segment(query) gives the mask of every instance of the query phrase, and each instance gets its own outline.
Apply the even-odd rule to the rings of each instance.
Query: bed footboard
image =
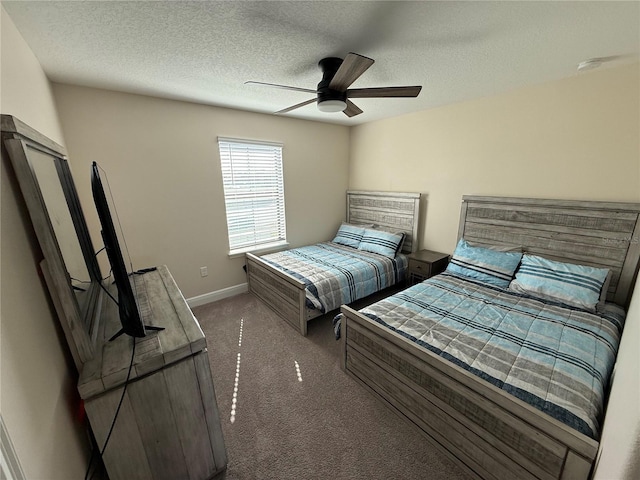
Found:
[[[254,254],[246,253],[247,274],[249,291],[255,294],[280,316],[303,335],[307,336],[307,314],[305,290],[304,283],[289,275],[274,268]]]
[[[432,443],[454,459],[461,467],[474,476],[485,479],[588,479],[598,448],[598,442],[570,428],[521,401],[378,324],[348,307],[343,306],[342,343],[344,370],[379,398],[397,414],[417,427]]]

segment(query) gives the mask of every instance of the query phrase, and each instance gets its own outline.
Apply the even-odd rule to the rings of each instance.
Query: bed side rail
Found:
[[[564,479],[587,479],[598,448],[598,442],[574,430],[492,385],[415,344],[348,307],[342,305],[342,365],[346,372],[382,400],[398,415],[418,427],[426,437],[453,457],[456,462],[467,471],[481,478]]]

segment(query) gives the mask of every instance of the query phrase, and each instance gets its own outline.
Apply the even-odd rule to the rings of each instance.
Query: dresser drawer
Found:
[[[446,254],[425,250],[420,251],[409,255],[409,259],[406,279],[409,286],[421,282],[444,271],[448,263],[449,256]]]
[[[408,268],[410,273],[418,275],[424,275],[427,279],[430,275],[432,267],[432,264],[413,259],[410,259]]]

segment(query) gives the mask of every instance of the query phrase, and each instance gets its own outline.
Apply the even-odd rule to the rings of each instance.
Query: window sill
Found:
[[[271,252],[283,250],[289,247],[289,243],[285,241],[273,243],[252,247],[248,247],[229,251],[228,256],[231,259],[235,258],[242,257],[247,253],[251,253],[255,254]]]

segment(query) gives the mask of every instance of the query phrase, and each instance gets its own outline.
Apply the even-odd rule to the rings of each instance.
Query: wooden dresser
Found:
[[[180,479],[201,480],[210,479],[225,469],[227,460],[204,335],[166,266],[161,266],[156,270],[138,277],[137,281],[143,283],[148,295],[144,323],[166,328],[162,331],[149,333],[146,337],[135,339],[135,354],[124,399],[103,458],[110,480]],[[98,444],[102,449],[121,397],[132,357],[133,337],[124,334],[111,342],[107,341],[120,327],[117,306],[105,295],[103,299],[95,356],[83,366],[77,385]]]

